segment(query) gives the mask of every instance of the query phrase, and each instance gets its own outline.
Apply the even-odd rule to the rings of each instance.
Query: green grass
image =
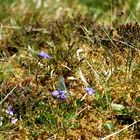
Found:
[[[67,0],[60,1],[56,0],[38,0],[38,3],[32,0],[26,1],[6,0],[8,1],[0,0],[0,90],[0,139],[4,140],[9,139],[40,139],[84,139],[88,140],[93,139],[112,139],[116,140],[121,139],[140,139],[140,62],[139,58],[140,52],[139,41],[140,32],[139,19],[139,8],[140,4],[139,0],[117,1],[108,0],[104,2],[100,0],[87,1],[83,0],[77,0],[73,1]],[[68,97],[63,101],[53,96],[52,92],[58,89],[58,88],[66,92]],[[51,59],[39,58],[38,55],[42,50],[51,56]],[[90,96],[83,90],[87,85],[94,89],[94,93]],[[6,113],[8,106],[12,106],[13,116]],[[11,123],[12,118],[18,119],[15,124]]]

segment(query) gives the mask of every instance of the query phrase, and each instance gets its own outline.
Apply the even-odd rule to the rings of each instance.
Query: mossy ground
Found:
[[[32,1],[0,0],[0,78],[0,92],[1,97],[0,104],[0,139],[5,140],[7,139],[12,140],[36,139],[40,140],[49,139],[49,140],[58,139],[91,140],[103,138],[114,133],[114,135],[108,138],[116,140],[123,139],[140,139],[140,50],[139,43],[140,29],[139,22],[140,2],[137,0],[128,0],[127,2],[119,0],[114,1],[108,0],[104,2],[99,0],[91,0],[87,1],[83,0],[77,0],[73,1],[69,0],[44,0]],[[64,78],[67,90],[69,94],[66,100],[62,101],[57,99],[52,96],[52,92],[56,90],[56,86],[61,76]],[[8,106],[12,106],[14,113],[14,117],[18,119],[16,123],[12,124],[6,110]],[[48,60],[38,58],[38,53],[42,50],[49,54],[52,58]],[[95,90],[94,94],[89,96],[85,93],[84,89],[88,84]],[[136,123],[117,134],[116,132],[134,123]]]

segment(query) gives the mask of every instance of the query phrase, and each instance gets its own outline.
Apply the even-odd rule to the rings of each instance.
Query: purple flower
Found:
[[[41,51],[40,53],[39,51],[38,57],[47,59],[51,59],[52,57],[48,54],[43,51]]]
[[[94,89],[89,87],[85,87],[84,90],[86,91],[88,95],[92,95],[94,93]]]
[[[6,112],[9,116],[10,120],[10,122],[13,124],[15,124],[18,119],[11,116],[15,115],[14,114],[12,107],[13,106],[8,106],[8,110],[7,108]]]
[[[16,123],[18,119],[16,118],[11,118],[11,123],[14,124]]]
[[[52,92],[52,95],[58,98],[58,99],[65,100],[67,97],[65,92],[61,90],[56,90]]]
[[[11,116],[15,115],[14,114],[12,108],[12,106],[8,106],[8,109],[6,111],[7,114]]]

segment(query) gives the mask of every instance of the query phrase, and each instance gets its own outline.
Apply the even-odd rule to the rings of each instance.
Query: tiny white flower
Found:
[[[1,127],[3,123],[2,120],[3,122],[3,117],[1,115],[0,117],[0,125]]]
[[[16,118],[11,118],[11,123],[14,124],[16,123],[18,119]]]

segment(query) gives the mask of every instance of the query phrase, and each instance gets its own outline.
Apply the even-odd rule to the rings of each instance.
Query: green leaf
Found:
[[[84,103],[84,99],[82,102],[81,99],[76,99],[75,102],[75,106],[77,107],[81,107]]]
[[[106,130],[113,131],[114,129],[114,125],[113,124],[109,122],[110,123],[107,123],[103,124],[103,126]]]
[[[140,103],[140,97],[137,97],[135,100],[136,103]]]
[[[3,79],[4,75],[2,71],[0,71],[0,83]]]
[[[75,113],[73,112],[68,114],[65,116],[65,119],[70,119],[74,117],[75,115]]]
[[[4,3],[8,4],[12,4],[15,0],[0,0],[0,4]]]
[[[65,83],[64,78],[61,76],[59,80],[59,82],[57,86],[57,89],[64,91],[67,91]]]
[[[113,111],[121,112],[125,110],[125,107],[123,105],[119,104],[112,103],[111,106]]]
[[[97,92],[95,94],[95,98],[96,100],[100,100],[101,98],[100,94]]]

